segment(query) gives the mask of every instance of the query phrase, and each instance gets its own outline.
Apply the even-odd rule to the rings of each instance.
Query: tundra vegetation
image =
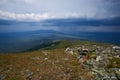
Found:
[[[29,50],[25,52],[17,53],[5,54],[1,53],[0,56],[0,80],[120,80],[120,49],[118,46],[116,47],[113,45],[104,43],[100,43],[89,41],[81,41],[73,40],[69,41],[67,40],[63,40],[61,41],[53,41],[51,44],[47,45],[43,45],[43,47],[41,49],[35,48]]]

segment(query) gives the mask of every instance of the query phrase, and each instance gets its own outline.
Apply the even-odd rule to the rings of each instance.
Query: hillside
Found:
[[[120,60],[120,56],[118,53],[120,52],[119,48],[118,50],[113,49],[114,45],[89,41],[81,41],[73,40],[69,41],[67,40],[64,40],[60,41],[52,41],[54,42],[46,45],[43,45],[41,49],[39,49],[40,46],[35,47],[30,49],[26,52],[10,54],[0,54],[0,80],[94,80],[111,79],[113,80],[113,76],[114,78],[114,80],[118,80],[120,79]],[[84,50],[88,50],[86,51],[84,53]],[[85,53],[85,55],[82,54]]]

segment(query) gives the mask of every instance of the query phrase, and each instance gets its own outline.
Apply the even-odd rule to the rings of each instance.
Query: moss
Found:
[[[112,59],[109,59],[109,65],[108,63],[107,68],[120,68],[120,58],[113,57]]]
[[[95,53],[91,52],[87,54],[88,56],[88,58],[92,58],[96,59],[97,55],[96,57]]]

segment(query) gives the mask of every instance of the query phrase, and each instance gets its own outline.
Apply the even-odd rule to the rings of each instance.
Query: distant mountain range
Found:
[[[7,53],[17,52],[21,52],[29,50],[31,51],[31,50],[43,48],[45,46],[51,45],[54,41],[65,40],[87,40],[100,42],[109,43],[120,45],[120,39],[119,37],[120,33],[108,33],[92,32],[94,33],[90,32],[81,32],[67,33],[63,33],[51,30],[38,30],[36,31],[32,31],[22,32],[18,32],[4,33],[0,33],[0,52]]]
[[[73,30],[77,27],[75,26],[109,26],[107,27],[113,26],[117,26],[117,29],[119,29],[120,25],[120,18],[102,19],[87,19],[75,18],[71,18],[69,19],[53,19],[41,21],[35,22],[16,21],[12,20],[0,20],[0,52],[10,53],[13,52],[18,52],[25,51],[31,49],[33,49],[39,46],[39,48],[44,45],[50,44],[54,41],[59,40],[90,40],[100,42],[110,43],[120,45],[120,37],[119,39],[120,32],[87,32],[75,31]],[[46,30],[42,30],[24,31],[20,31],[8,32],[2,31],[6,29],[6,27],[11,30],[15,29],[15,30],[21,27],[24,29],[27,25],[27,29],[31,28],[29,27],[44,26],[42,27],[47,26],[45,29]],[[61,30],[58,30],[46,29],[52,26],[57,26],[57,28],[61,28]],[[69,30],[67,30],[70,26],[74,27]],[[10,28],[12,25],[12,29]],[[66,31],[65,29],[66,28]]]
[[[36,46],[38,49],[37,45],[38,46],[40,47],[38,48],[42,48],[43,45],[48,45],[57,40],[74,40],[72,39],[76,40],[81,39],[80,37],[76,36],[74,36],[70,35],[55,31],[51,30],[36,30],[38,31],[34,31],[18,32],[2,33],[0,33],[0,50],[1,54],[2,52],[6,53],[19,52],[25,51],[30,49],[34,49]]]
[[[37,25],[52,26],[74,26],[78,25],[83,26],[120,26],[120,17],[114,17],[116,18],[112,18],[100,19],[92,19],[78,18],[73,18],[59,19],[51,19],[40,21],[32,21],[26,22],[28,21],[23,21],[9,20],[5,20],[1,19],[0,21],[0,25],[6,25],[19,24],[19,25],[22,24]]]

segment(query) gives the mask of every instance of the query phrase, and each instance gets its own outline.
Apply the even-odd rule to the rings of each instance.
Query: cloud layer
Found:
[[[23,21],[16,21],[12,20],[14,21],[8,20],[0,20],[0,32],[10,32],[25,31],[41,30],[53,30],[61,32],[71,32],[69,33],[74,32],[120,32],[120,22],[119,24],[120,19],[113,19],[109,20],[111,19],[106,20],[108,19],[104,20],[105,19],[101,20],[96,20],[92,19],[94,20],[82,19],[78,19],[72,18],[74,19],[70,18],[72,19],[53,19],[41,21],[36,22],[36,21],[25,22]]]
[[[27,30],[25,31],[34,30],[50,30],[58,30],[73,31],[71,30],[77,31],[96,32],[94,31],[100,32],[98,31],[107,32],[120,32],[120,23],[119,25],[120,17],[120,0],[0,0],[0,32],[9,31],[22,31]],[[2,19],[8,20],[8,24],[6,21],[2,21]],[[51,20],[50,22],[44,22],[44,20],[48,21]],[[14,20],[14,22],[9,22],[10,19],[10,21]],[[26,23],[27,21],[29,22],[30,20],[30,23]],[[15,21],[17,22],[18,21],[17,25],[15,22]],[[6,24],[8,25],[4,25],[4,23]],[[43,22],[44,23],[41,23],[39,22]],[[58,18],[58,22],[57,20]],[[62,20],[59,20],[60,19]],[[111,20],[112,19],[114,20]],[[21,22],[22,21],[24,22]]]
[[[52,16],[49,16],[47,13],[43,14],[37,14],[31,13],[27,14],[29,13],[23,14],[19,14],[7,12],[0,10],[0,18],[2,19],[6,19],[19,20],[40,20],[52,18]]]
[[[0,19],[4,19],[13,20],[21,20],[25,21],[23,20],[33,21],[37,21],[49,19],[63,18],[80,18],[78,17],[83,18],[85,18],[85,15],[81,15],[78,13],[68,13],[67,15],[67,13],[63,15],[53,15],[46,13],[40,14],[30,13],[26,13],[22,14],[12,13],[0,10]]]
[[[69,18],[73,17],[78,18],[78,17],[83,18],[106,18],[120,16],[120,0],[1,0],[0,3],[0,19],[6,19],[23,20],[39,20],[55,18]]]

